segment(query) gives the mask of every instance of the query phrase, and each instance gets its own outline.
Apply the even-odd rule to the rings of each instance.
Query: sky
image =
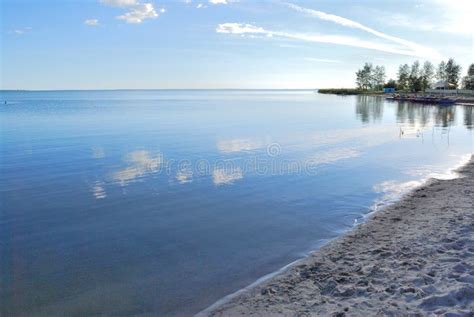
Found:
[[[399,64],[428,60],[435,64],[452,57],[462,66],[464,76],[470,63],[474,63],[474,0],[389,1],[328,1],[186,0],[165,1],[153,0],[85,0],[81,1],[53,0],[1,0],[1,68],[0,89],[32,89],[45,90],[68,89],[213,89],[235,88],[254,89],[306,89],[336,87],[354,87],[355,73],[365,62],[386,66],[387,77],[395,77]]]

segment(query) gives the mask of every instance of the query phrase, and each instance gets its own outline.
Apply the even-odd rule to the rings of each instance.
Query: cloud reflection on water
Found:
[[[401,103],[387,105],[381,97],[359,96],[356,100],[356,114],[364,125],[354,127],[312,132],[302,135],[285,135],[279,144],[284,151],[290,155],[289,162],[298,167],[287,171],[303,171],[302,164],[308,163],[314,166],[329,164],[343,160],[361,157],[367,149],[401,139],[420,138],[423,142],[423,133],[432,128],[434,133],[425,134],[425,138],[434,137],[438,128],[444,129],[455,121],[455,108]],[[197,171],[192,165],[194,161],[189,161],[191,165],[175,169],[168,177],[180,184],[191,183],[196,176],[210,176],[214,185],[233,184],[236,180],[243,179],[243,174],[256,173],[256,171],[240,165],[242,158],[232,157],[239,162],[231,168],[212,167],[214,162],[207,161],[209,169],[205,175]],[[123,186],[138,179],[159,171],[166,163],[161,155],[153,155],[145,150],[130,152],[125,159],[130,165],[112,174],[112,178]],[[266,137],[260,136],[229,139],[222,139],[216,142],[216,149],[222,154],[233,154],[252,151],[264,148]],[[381,121],[385,108],[395,110],[396,122],[391,124],[365,124],[374,121]],[[413,182],[405,185],[387,183],[378,185],[383,187],[382,191],[396,192],[392,188],[399,187],[412,188]],[[472,126],[472,108],[465,108],[463,120],[466,126]],[[92,157],[97,158],[105,158],[105,151],[100,147],[94,147]],[[289,157],[283,157],[279,154],[275,157],[269,158],[265,153],[257,156],[266,160],[285,160]],[[278,175],[284,174],[280,170]]]
[[[232,184],[235,181],[243,178],[243,173],[240,167],[233,167],[231,168],[218,168],[214,169],[212,175],[213,183],[216,185]]]
[[[92,189],[93,194],[96,199],[102,199],[107,197],[107,195],[104,187],[104,183],[100,181],[96,181],[93,186]]]
[[[193,174],[193,170],[192,172],[191,168],[184,168],[186,169],[181,169],[177,171],[175,179],[181,184],[184,184],[192,182]]]
[[[152,156],[149,151],[143,150],[131,152],[127,155],[125,160],[130,164],[129,166],[114,173],[113,172],[112,178],[123,186],[137,179],[156,172],[159,170],[163,161],[162,155],[160,154]]]
[[[100,159],[105,158],[105,149],[104,151],[103,147],[97,146],[96,147],[92,147],[91,152],[92,150],[92,155],[91,153],[92,158],[96,159]]]
[[[217,142],[217,147],[220,152],[225,153],[229,153],[247,151],[255,150],[263,147],[264,143],[260,141],[248,138],[240,138],[242,139],[221,140]]]
[[[318,152],[314,157],[310,159],[310,162],[315,165],[327,164],[346,159],[357,157],[361,155],[361,152],[356,149],[352,148],[336,148],[338,149],[333,149],[325,151]]]

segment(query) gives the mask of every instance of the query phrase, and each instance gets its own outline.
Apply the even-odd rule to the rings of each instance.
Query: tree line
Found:
[[[435,79],[443,83],[443,88],[450,89],[457,89],[461,80],[461,66],[455,62],[452,57],[446,62],[442,60],[436,69],[432,63],[427,61],[422,64],[417,60],[412,65],[404,64],[400,65],[398,71],[396,80],[391,79],[386,82],[385,66],[374,66],[370,63],[365,63],[363,67],[356,72],[356,84],[358,89],[365,90],[379,91],[383,88],[394,88],[401,91],[417,92],[432,88]],[[474,64],[471,64],[468,70],[468,74],[462,80],[462,87],[465,89],[474,89]]]

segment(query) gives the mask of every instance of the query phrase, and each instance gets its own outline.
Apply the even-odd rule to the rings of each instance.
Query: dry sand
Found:
[[[398,202],[378,212],[349,233],[333,241],[307,258],[298,262],[280,274],[204,312],[203,315],[218,316],[374,316],[438,316],[474,316],[474,155],[468,164],[459,170],[461,177],[450,180],[431,180],[424,186],[414,191]]]

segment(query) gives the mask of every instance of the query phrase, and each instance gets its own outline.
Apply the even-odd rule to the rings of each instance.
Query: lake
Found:
[[[120,90],[116,91],[1,91],[0,120],[0,236],[1,242],[0,315],[54,316],[103,314],[116,316],[145,315],[193,315],[225,296],[238,290],[298,259],[361,222],[367,214],[388,204],[431,177],[446,178],[455,177],[451,169],[468,160],[473,151],[474,108],[466,106],[442,106],[389,102],[380,97],[319,95],[312,91],[294,90]]]

